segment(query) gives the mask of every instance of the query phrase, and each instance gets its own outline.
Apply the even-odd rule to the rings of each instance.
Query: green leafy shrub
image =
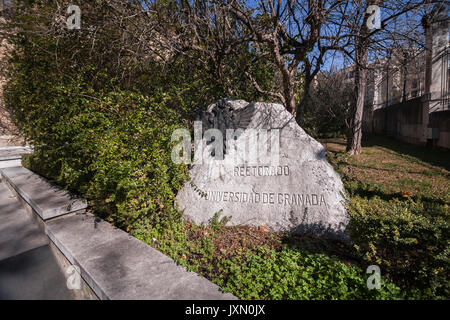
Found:
[[[52,139],[47,139],[47,144],[37,144],[35,154],[24,163],[31,169],[51,178],[70,189],[80,192],[89,199],[96,212],[104,214],[106,218],[125,228],[131,225],[143,217],[150,217],[157,223],[168,217],[177,218],[178,214],[173,205],[176,192],[182,185],[187,176],[186,166],[174,164],[171,160],[171,152],[173,145],[171,141],[171,132],[180,127],[173,112],[165,107],[164,102],[131,92],[117,90],[113,92],[103,93],[98,99],[84,100],[80,109],[80,98],[68,96],[61,102],[53,101],[55,105],[60,104],[73,112],[66,114],[63,107],[59,118],[53,116],[51,123],[47,123]]]
[[[20,131],[35,147],[36,152],[24,162],[30,168],[66,187],[88,198],[96,213],[124,228],[130,228],[144,217],[149,217],[156,224],[181,216],[174,208],[174,196],[187,176],[186,166],[173,164],[170,157],[172,147],[171,136],[174,129],[181,127],[189,128],[198,108],[204,108],[215,99],[230,95],[251,100],[261,97],[237,69],[244,70],[255,55],[247,44],[242,44],[220,59],[220,64],[212,63],[210,55],[202,50],[192,49],[180,55],[156,47],[144,53],[136,48],[130,50],[129,40],[135,45],[133,34],[138,17],[126,22],[117,20],[117,12],[105,1],[88,2],[83,5],[83,27],[79,30],[67,30],[64,23],[58,24],[53,20],[64,5],[46,1],[19,1],[14,10],[14,18],[3,26],[11,31],[10,41],[14,48],[10,61],[8,84],[5,91],[6,105]],[[271,72],[274,66],[269,61],[260,61],[252,64],[256,78],[269,87],[276,83]],[[162,4],[157,15],[172,16],[173,12]],[[152,42],[157,35],[151,32],[144,41]],[[169,19],[166,27],[174,27],[176,21]],[[140,53],[130,55],[133,50]]]
[[[222,281],[214,280],[225,289],[245,299],[389,299],[402,298],[399,288],[391,283],[382,280],[382,286],[380,290],[368,290],[363,270],[355,266],[346,264],[322,254],[312,254],[296,249],[286,248],[278,252],[273,250],[261,249],[257,254],[249,253],[233,260],[223,260],[224,265],[228,270],[228,278]]]
[[[382,276],[381,290],[368,290],[366,281],[369,275],[358,266],[340,261],[336,258],[321,254],[313,254],[302,248],[292,247],[285,245],[279,250],[268,249],[263,247],[256,247],[229,252],[224,252],[215,246],[215,240],[220,230],[216,230],[211,226],[203,226],[188,225],[183,222],[175,222],[168,228],[163,228],[144,223],[137,226],[130,232],[139,239],[154,246],[190,270],[201,274],[221,287],[224,291],[229,292],[242,299],[404,299],[404,294],[397,286]]]
[[[450,213],[448,205],[418,201],[393,199],[388,202],[376,197],[370,199],[353,197],[348,210],[352,218],[349,227],[350,236],[362,259],[371,264],[378,264],[385,273],[399,285],[406,289],[411,288],[418,289],[423,298],[431,298],[446,297],[450,295],[449,287],[450,279],[449,275],[450,265],[450,228],[448,219]]]

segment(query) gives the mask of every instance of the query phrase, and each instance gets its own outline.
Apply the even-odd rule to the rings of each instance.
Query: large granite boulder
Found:
[[[345,229],[349,219],[346,211],[343,185],[339,176],[325,158],[325,151],[322,145],[310,136],[298,125],[293,117],[282,105],[262,102],[251,103],[241,100],[224,99],[210,105],[200,116],[202,126],[201,139],[197,139],[195,158],[196,162],[190,168],[191,181],[187,182],[177,195],[178,208],[184,211],[184,218],[192,221],[197,224],[208,223],[216,213],[230,217],[228,225],[264,226],[270,231],[288,231],[298,233],[309,231],[341,237],[345,237]]]

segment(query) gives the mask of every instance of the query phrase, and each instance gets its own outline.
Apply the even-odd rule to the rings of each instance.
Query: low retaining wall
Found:
[[[422,96],[405,102],[389,106],[388,107],[375,110],[373,114],[373,131],[376,133],[386,135],[411,144],[422,145],[427,144],[421,139],[423,128],[423,107]],[[429,114],[429,118],[428,127],[434,129],[434,139],[429,140],[432,145],[444,148],[450,148],[450,110],[434,112]]]
[[[439,129],[439,139],[436,140],[435,145],[439,147],[450,148],[450,110],[446,110],[444,111],[440,111],[431,113],[429,121],[431,127]]]
[[[40,176],[22,167],[0,169],[2,180],[23,204],[49,238],[50,246],[64,274],[69,266],[78,271],[81,278],[81,287],[74,292],[74,296],[80,299],[122,300],[126,299],[205,300],[233,300],[237,298],[232,295],[223,293],[219,287],[203,277],[191,272],[160,252],[110,224],[86,212],[86,202],[58,188]],[[74,276],[73,271],[68,276]]]

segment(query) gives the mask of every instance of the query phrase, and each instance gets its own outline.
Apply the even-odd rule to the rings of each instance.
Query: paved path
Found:
[[[27,154],[32,152],[32,148],[28,146],[27,147],[13,146],[9,146],[5,147],[1,146],[1,139],[0,141],[0,168],[5,168],[21,166],[21,161],[22,155]]]
[[[66,286],[66,280],[55,259],[48,244],[48,238],[28,215],[20,203],[3,182],[0,182],[0,299],[74,299],[71,293]]]
[[[0,147],[0,161],[11,160],[20,159],[22,155],[31,153],[32,151],[31,147],[25,146],[26,147],[18,146],[9,146],[5,147]]]

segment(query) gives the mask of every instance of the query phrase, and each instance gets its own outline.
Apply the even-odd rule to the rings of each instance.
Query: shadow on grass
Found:
[[[351,197],[356,196],[363,198],[369,199],[377,197],[385,201],[389,201],[395,199],[401,200],[405,200],[405,201],[409,198],[416,202],[419,201],[443,205],[448,204],[443,200],[437,197],[430,197],[421,195],[419,196],[404,196],[401,192],[395,193],[387,193],[380,189],[375,188],[371,188],[367,185],[359,184],[355,187],[353,184],[352,186],[346,185],[346,188]]]
[[[420,201],[429,205],[442,205],[449,204],[442,199],[432,196],[422,195],[405,195],[401,192],[392,192],[388,191],[381,185],[366,183],[353,178],[337,168],[352,166],[349,162],[345,151],[340,149],[346,146],[345,140],[339,139],[327,139],[321,141],[326,148],[331,157],[331,161],[340,173],[347,191],[351,197],[359,197],[369,199],[376,197],[386,202],[396,199],[402,201],[406,201],[410,199],[416,202]],[[380,147],[384,149],[385,155],[389,157],[389,153],[395,154],[396,157],[402,157],[405,163],[422,162],[426,165],[437,166],[450,171],[450,151],[443,149],[435,149],[428,147],[411,145],[391,138],[377,135],[365,135],[363,143],[363,147]],[[360,259],[351,244],[332,239],[321,238],[314,234],[294,235],[290,235],[286,234],[281,241],[289,247],[307,251],[311,253],[334,256],[339,260],[361,266],[364,266],[364,261]],[[378,168],[365,165],[356,165],[363,169],[373,169],[384,175],[389,175],[397,170],[396,168]],[[407,172],[422,175],[425,173],[416,170]],[[446,174],[437,170],[438,174]],[[338,150],[332,145],[338,145]]]
[[[350,264],[362,266],[362,262],[358,257],[351,243],[334,238],[329,238],[322,236],[320,236],[312,232],[309,232],[301,234],[292,234],[286,233],[282,239],[281,242],[289,248],[302,251],[305,251],[312,254],[323,254],[332,257],[349,265]]]
[[[363,147],[373,147],[378,146],[392,151],[400,155],[404,155],[416,158],[421,161],[430,164],[434,166],[438,166],[450,171],[450,151],[442,148],[435,148],[423,146],[419,146],[405,143],[386,136],[371,134],[366,134],[363,139],[362,143]]]
[[[291,234],[287,233],[282,237],[281,242],[289,248],[308,252],[314,254],[324,254],[335,258],[349,265],[350,264],[357,265],[361,267],[365,267],[365,262],[358,255],[353,245],[352,240],[348,241],[344,241],[337,238],[331,238],[322,236],[313,232],[306,232],[302,234]],[[377,197],[385,201],[389,201],[395,199],[402,201],[407,201],[411,199],[416,202],[420,201],[424,203],[426,207],[437,204],[442,205],[449,204],[442,200],[442,199],[419,196],[404,197],[401,193],[392,193],[384,192],[382,189],[372,188],[368,185],[359,184],[347,191],[351,192],[351,196],[357,196],[369,199]]]

